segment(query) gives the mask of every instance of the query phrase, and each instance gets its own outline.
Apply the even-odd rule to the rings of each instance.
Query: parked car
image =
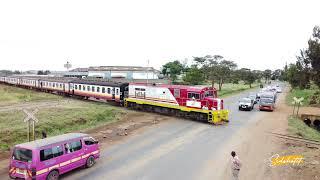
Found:
[[[259,109],[260,111],[264,110],[273,111],[275,108],[275,101],[271,98],[260,98],[259,105]]]
[[[254,105],[255,104],[258,102],[257,95],[256,93],[250,93],[248,96],[248,98],[254,101]]]
[[[80,133],[69,133],[61,135],[38,140],[21,144],[15,145],[12,151],[9,168],[9,175],[11,178],[30,179],[37,179],[44,180],[58,179],[59,175],[63,174],[81,166],[91,167],[95,164],[95,160],[100,156],[98,141],[86,134]]]
[[[247,110],[251,111],[254,107],[254,101],[252,99],[248,98],[243,98],[239,100],[239,110]]]

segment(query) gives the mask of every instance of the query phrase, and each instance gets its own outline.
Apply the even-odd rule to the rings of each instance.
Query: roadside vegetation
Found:
[[[314,26],[313,33],[311,37],[308,41],[308,47],[305,49],[301,49],[299,56],[298,54],[296,62],[285,66],[283,72],[284,80],[286,80],[291,84],[292,90],[288,97],[287,102],[290,103],[290,100],[294,97],[304,97],[305,101],[304,105],[320,106],[320,46],[320,26]]]
[[[308,126],[301,120],[295,117],[290,116],[288,120],[289,130],[288,128],[289,133],[295,136],[300,136],[306,139],[308,139],[320,141],[320,132],[315,129]]]
[[[21,88],[14,87],[5,85],[0,85],[0,106],[7,105],[5,106],[10,105],[25,102],[29,102],[47,100],[45,101],[52,100],[58,100],[63,98],[63,97],[56,95],[46,93],[42,93]]]
[[[293,106],[292,102],[294,97],[300,98],[302,97],[304,98],[302,107],[303,106],[306,106],[315,105],[320,103],[320,93],[319,95],[317,94],[318,90],[318,88],[316,87],[308,89],[301,89],[297,88],[293,89],[289,92],[287,96],[286,101],[288,105]]]
[[[252,84],[251,88],[243,82],[239,82],[238,84],[228,83],[224,85],[224,88],[220,91],[218,91],[218,96],[220,97],[224,97],[244,91],[249,89],[254,88],[259,86],[259,83],[256,83]],[[217,89],[219,88],[215,86]]]
[[[82,131],[93,128],[113,122],[114,122],[122,118],[126,113],[124,109],[118,107],[114,107],[105,103],[95,102],[87,102],[76,100],[71,100],[67,103],[63,104],[52,107],[44,108],[39,109],[39,111],[35,116],[40,120],[36,125],[36,137],[41,139],[41,133],[42,131],[46,132],[48,136],[58,135],[69,132],[78,131]],[[24,123],[23,120],[26,115],[21,111],[7,111],[5,112],[0,112],[0,150],[3,151],[9,150],[9,146],[10,147],[15,144],[25,142],[27,141],[27,123]]]
[[[57,105],[51,106],[49,102],[47,107],[40,108],[38,113],[35,116],[40,120],[36,125],[36,137],[41,139],[41,133],[42,131],[46,132],[48,136],[51,136],[66,133],[66,132],[81,131],[107,124],[118,120],[126,114],[125,109],[112,106],[106,103],[83,101],[73,99],[69,99],[65,101],[61,101]],[[27,141],[27,124],[22,120],[27,116],[20,110],[13,110],[9,111],[0,111],[0,152],[9,150],[10,147],[15,144],[25,142]],[[10,105],[14,106],[15,104],[23,102],[39,102],[63,99],[62,96],[28,90],[20,88],[2,85],[0,85],[0,106],[4,107]]]

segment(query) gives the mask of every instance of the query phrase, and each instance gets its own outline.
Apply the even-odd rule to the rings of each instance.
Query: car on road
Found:
[[[276,92],[278,93],[282,93],[282,89],[280,87],[276,87]]]
[[[260,98],[259,105],[259,110],[261,111],[265,110],[269,111],[273,111],[275,108],[275,103],[274,99],[270,98]]]
[[[239,110],[247,110],[251,111],[254,107],[254,101],[252,99],[248,98],[243,98],[239,100]]]
[[[264,91],[266,92],[262,92],[260,95],[260,100],[263,99],[272,99],[275,104],[275,102],[277,97],[276,96],[276,92],[270,91]]]
[[[100,157],[98,141],[86,134],[82,133],[69,133],[61,135],[47,138],[33,141],[21,144],[15,145],[12,152],[9,167],[9,174],[10,178],[27,179],[37,179],[44,180],[58,179],[60,175],[82,166],[91,167],[95,164],[95,160]]]
[[[248,98],[254,101],[254,104],[256,104],[258,100],[258,97],[256,93],[250,93],[248,96]]]

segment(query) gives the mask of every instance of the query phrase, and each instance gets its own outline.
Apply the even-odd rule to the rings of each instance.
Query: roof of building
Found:
[[[30,149],[35,149],[50,145],[65,141],[66,141],[83,137],[85,137],[89,136],[88,134],[80,133],[68,133],[66,134],[61,135],[45,138],[46,139],[41,139],[29,142],[16,145],[16,147],[18,147]]]
[[[69,71],[70,72],[88,72],[89,70],[89,68],[76,68]]]
[[[160,72],[152,67],[148,67],[134,66],[133,66],[91,66],[93,67],[89,67],[89,71],[147,71]]]

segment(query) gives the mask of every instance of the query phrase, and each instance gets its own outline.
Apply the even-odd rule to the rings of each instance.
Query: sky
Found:
[[[161,0],[157,1],[147,0],[92,0],[88,1],[76,0],[57,0],[53,1],[41,0],[0,0],[0,69],[21,70],[64,70],[63,66],[67,60],[71,62],[73,68],[94,66],[111,65],[146,66],[152,66],[158,69],[164,64],[173,60],[181,60],[192,64],[192,57],[218,54],[224,56],[228,60],[234,61],[241,67],[261,70],[282,68],[287,63],[294,62],[300,48],[305,48],[315,25],[320,25],[320,0],[193,0]]]

